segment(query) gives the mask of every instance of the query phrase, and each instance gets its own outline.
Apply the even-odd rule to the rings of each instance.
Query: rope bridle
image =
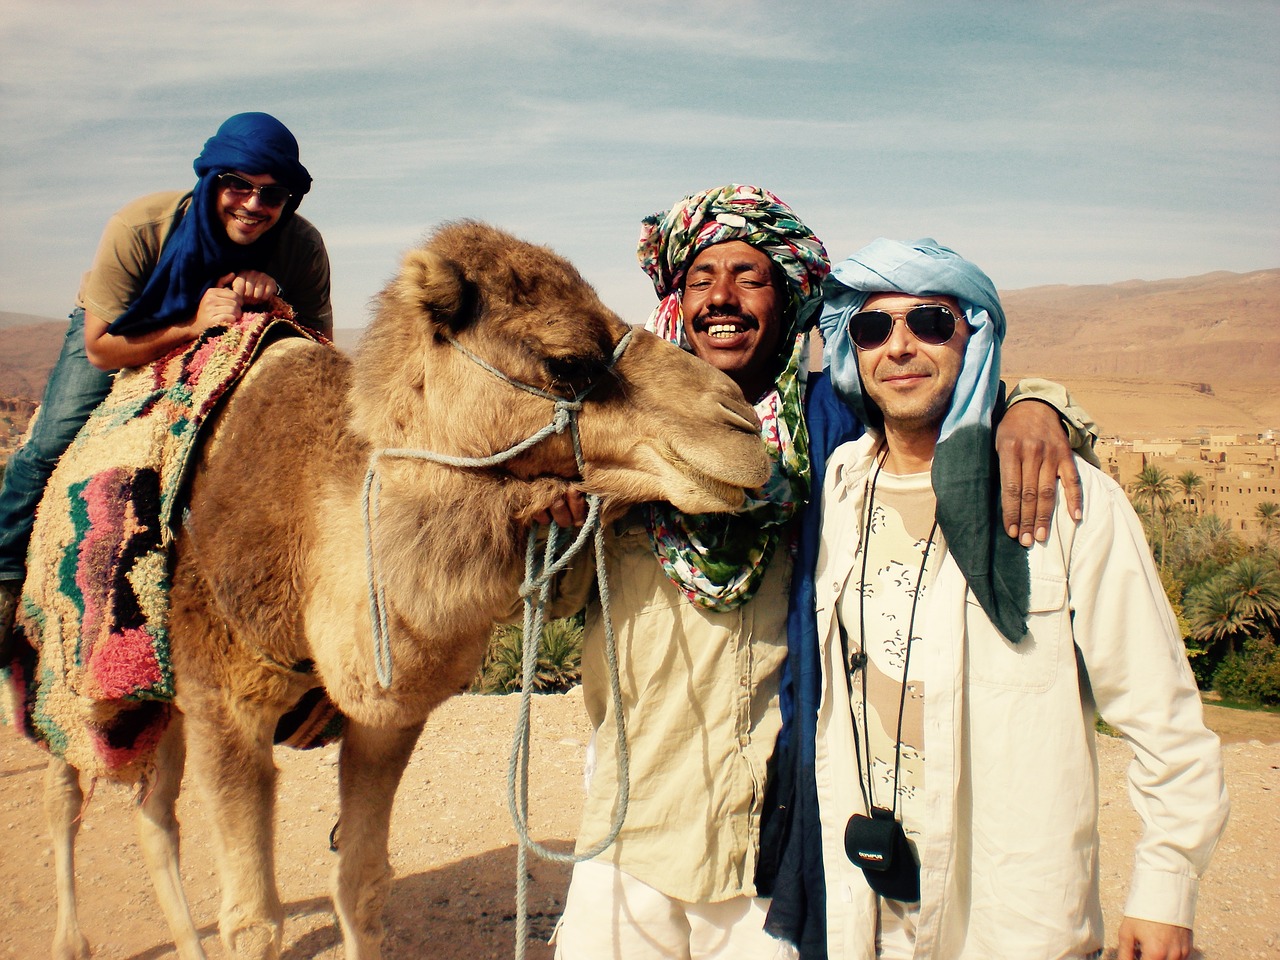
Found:
[[[620,831],[629,805],[629,759],[607,578],[600,496],[587,494],[588,517],[574,539],[559,553],[559,527],[552,521],[542,551],[537,548],[537,526],[530,529],[526,549],[525,575],[519,591],[523,601],[522,691],[508,769],[508,805],[518,837],[517,876],[516,960],[524,960],[528,934],[528,851],[553,862],[574,863],[595,858],[612,844]],[[547,605],[557,576],[582,551],[589,537],[593,539],[611,697],[617,721],[619,792],[616,812],[608,834],[589,850],[579,854],[553,852],[532,840],[528,831],[528,781],[531,698]],[[420,449],[390,448],[375,450],[370,456],[361,498],[375,671],[382,689],[391,688],[393,671],[385,588],[378,571],[375,531],[381,485],[377,470],[382,461],[394,459],[418,460],[463,469],[483,469],[503,464],[552,436],[569,432],[580,476],[584,467],[577,417],[595,382],[569,399],[515,379],[444,334],[448,343],[471,361],[509,385],[553,403],[552,419],[546,426],[507,449],[485,457],[461,457]],[[617,344],[605,369],[611,372],[632,339],[634,330],[628,330]]]

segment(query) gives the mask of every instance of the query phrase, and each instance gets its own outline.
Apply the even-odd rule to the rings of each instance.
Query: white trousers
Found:
[[[575,864],[563,914],[551,941],[556,945],[555,960],[787,960],[797,955],[793,948],[762,931],[769,901],[745,896],[718,903],[689,903],[671,898],[607,863],[588,861]]]
[[[919,913],[919,904],[908,904],[878,896],[878,924],[876,940],[876,957],[880,960],[913,960],[915,951],[916,929]]]

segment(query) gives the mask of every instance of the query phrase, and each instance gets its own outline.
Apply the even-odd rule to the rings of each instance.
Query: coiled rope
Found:
[[[517,909],[514,960],[524,960],[528,938],[528,850],[533,850],[539,857],[553,862],[576,863],[595,858],[613,843],[621,829],[629,806],[629,749],[627,743],[615,639],[612,623],[599,497],[588,496],[589,510],[587,519],[576,540],[557,558],[556,547],[558,528],[551,524],[539,569],[535,536],[531,533],[526,554],[526,578],[523,588],[524,604],[522,693],[508,770],[508,803],[519,841],[517,849]],[[528,770],[530,750],[530,713],[532,690],[547,603],[557,574],[581,549],[589,532],[594,535],[597,587],[600,598],[610,690],[616,721],[616,742],[619,783],[617,807],[607,835],[588,850],[578,853],[562,853],[545,848],[530,837],[528,826]]]
[[[520,588],[523,606],[522,690],[508,769],[508,805],[519,840],[517,856],[517,911],[515,960],[524,959],[528,937],[528,851],[553,862],[574,863],[594,858],[610,846],[620,832],[629,804],[629,755],[622,706],[615,637],[612,625],[599,497],[588,494],[588,517],[574,540],[557,556],[560,529],[552,522],[539,560],[537,527],[530,530],[527,542],[525,576]],[[611,697],[617,721],[619,792],[616,812],[606,837],[584,853],[560,853],[546,848],[531,839],[528,828],[528,786],[531,697],[547,607],[556,578],[581,551],[589,539],[593,538]],[[513,379],[447,335],[446,340],[463,355],[505,383],[554,403],[551,422],[523,441],[487,457],[460,457],[419,449],[387,448],[372,452],[363,485],[361,499],[369,604],[375,670],[382,689],[390,688],[394,675],[385,590],[378,568],[376,532],[381,484],[377,469],[385,459],[411,459],[464,469],[483,469],[507,462],[549,437],[569,430],[579,475],[585,467],[576,418],[592,385],[570,399]],[[633,338],[630,329],[619,341],[607,366],[611,370]]]

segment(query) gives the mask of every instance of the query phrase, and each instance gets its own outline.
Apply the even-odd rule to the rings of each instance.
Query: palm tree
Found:
[[[1156,465],[1146,465],[1130,485],[1130,493],[1138,500],[1147,504],[1150,511],[1154,514],[1157,503],[1164,504],[1172,499],[1175,482],[1164,470]]]
[[[1280,504],[1268,501],[1258,504],[1255,512],[1263,533],[1264,539],[1269,543],[1274,533],[1280,526]]]
[[[1207,514],[1197,520],[1195,530],[1195,542],[1207,557],[1221,564],[1225,564],[1238,558],[1245,548],[1243,542],[1230,528],[1226,520],[1215,514]]]
[[[1239,595],[1242,608],[1245,613],[1261,625],[1272,628],[1280,624],[1280,568],[1266,558],[1248,554],[1236,561],[1227,571],[1228,581]]]
[[[1141,471],[1130,485],[1130,495],[1139,503],[1145,503],[1148,509],[1146,514],[1153,519],[1159,514],[1161,520],[1161,536],[1160,565],[1162,570],[1165,562],[1165,543],[1167,539],[1169,514],[1174,497],[1175,481],[1161,468],[1149,464]]]
[[[1280,568],[1267,557],[1243,556],[1219,575],[1189,591],[1185,611],[1190,624],[1192,637],[1208,646],[1225,643],[1228,653],[1235,653],[1236,642],[1266,631],[1273,631],[1280,623]]]
[[[1187,470],[1178,476],[1176,482],[1181,487],[1190,512],[1199,513],[1196,496],[1204,487],[1204,480],[1195,470]]]
[[[1247,544],[1239,535],[1229,529],[1228,522],[1215,514],[1208,513],[1174,526],[1167,544],[1168,555],[1167,564],[1175,576],[1184,583],[1187,591],[1220,575],[1224,569],[1248,551]]]
[[[1237,639],[1243,639],[1254,623],[1244,612],[1238,594],[1226,583],[1225,578],[1220,576],[1189,591],[1185,611],[1191,626],[1191,637],[1210,648],[1222,642],[1229,652],[1234,652]]]

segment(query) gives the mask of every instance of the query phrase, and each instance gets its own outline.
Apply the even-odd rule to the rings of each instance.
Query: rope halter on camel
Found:
[[[445,338],[454,349],[505,383],[553,403],[552,421],[527,438],[504,450],[485,457],[463,457],[419,449],[383,448],[372,452],[363,485],[361,500],[375,665],[379,682],[383,689],[390,689],[393,677],[385,588],[378,573],[375,527],[378,517],[378,500],[382,489],[377,467],[386,459],[410,459],[463,469],[483,469],[500,465],[520,455],[551,436],[569,431],[579,473],[584,465],[577,422],[583,399],[595,388],[594,383],[575,396],[566,398],[512,378],[446,334]],[[606,368],[612,370],[630,342],[634,332],[629,329],[619,341]],[[590,528],[586,526],[572,548],[576,553],[585,542]],[[544,576],[554,576],[573,558],[570,554]],[[537,585],[524,583],[521,588],[521,596],[527,597]],[[587,494],[588,503],[599,498]]]
[[[525,577],[520,588],[524,611],[523,631],[522,692],[508,770],[508,804],[519,841],[517,856],[517,889],[516,960],[524,960],[528,934],[527,851],[531,849],[542,858],[557,862],[574,863],[595,858],[614,842],[623,825],[629,803],[629,760],[606,567],[600,496],[587,494],[588,517],[574,539],[559,554],[559,526],[551,522],[542,552],[537,549],[537,525],[528,532]],[[554,852],[533,841],[528,832],[528,779],[531,697],[546,612],[556,577],[581,551],[589,538],[593,538],[611,696],[617,721],[619,792],[617,808],[608,834],[589,850],[579,854]],[[387,459],[411,459],[464,469],[484,469],[505,463],[551,436],[569,431],[580,476],[585,466],[577,420],[584,399],[594,388],[594,383],[569,399],[512,378],[447,335],[446,339],[453,348],[503,382],[553,403],[552,422],[506,450],[482,458],[461,457],[423,450],[388,448],[372,452],[361,493],[375,667],[380,685],[387,690],[393,682],[393,669],[385,589],[378,572],[375,534],[381,485],[377,467]],[[629,329],[618,342],[605,369],[613,370],[635,333]]]

